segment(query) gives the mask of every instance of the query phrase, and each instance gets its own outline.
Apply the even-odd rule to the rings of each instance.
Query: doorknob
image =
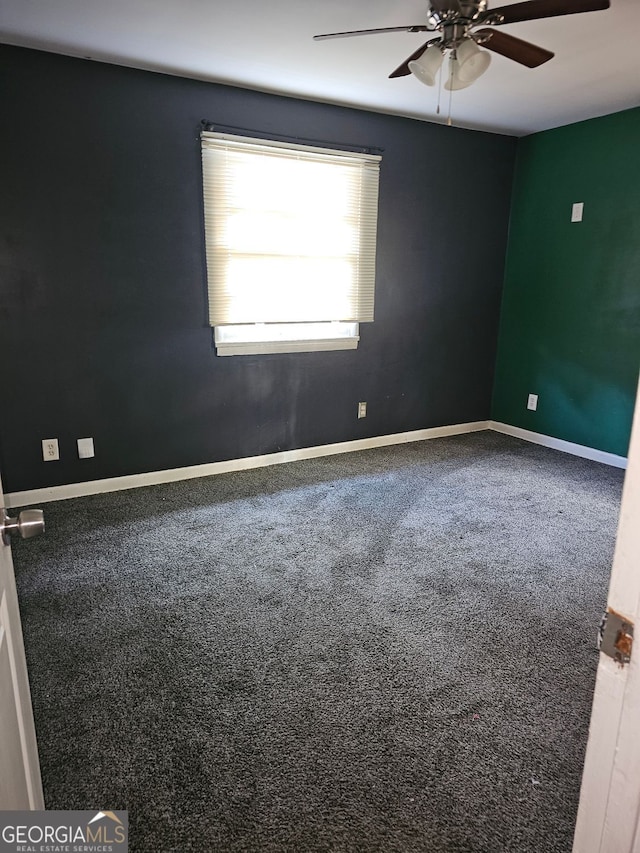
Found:
[[[39,509],[27,509],[20,512],[17,518],[11,518],[3,508],[2,513],[2,520],[0,524],[0,530],[2,534],[2,540],[5,545],[10,545],[10,534],[19,534],[21,538],[25,539],[30,538],[44,532],[45,526],[43,511]]]

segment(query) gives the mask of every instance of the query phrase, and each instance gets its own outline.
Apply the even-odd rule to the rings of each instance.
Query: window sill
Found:
[[[310,352],[357,349],[359,338],[359,337],[334,339],[283,341],[238,342],[216,343],[216,352],[217,356],[249,355],[279,353]]]

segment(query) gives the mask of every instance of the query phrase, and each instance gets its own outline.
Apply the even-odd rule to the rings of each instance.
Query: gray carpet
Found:
[[[47,807],[129,809],[133,851],[323,851],[567,853],[571,844],[596,666],[595,635],[605,605],[623,472],[488,432],[307,461],[204,479],[48,504],[46,536],[14,548]]]

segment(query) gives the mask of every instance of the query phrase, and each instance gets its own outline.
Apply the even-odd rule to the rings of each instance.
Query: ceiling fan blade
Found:
[[[546,62],[554,57],[554,53],[529,42],[520,39],[506,33],[488,28],[483,28],[473,33],[485,37],[478,42],[481,46],[491,51],[495,52],[530,68],[536,67]]]
[[[370,29],[333,33],[314,35],[313,40],[323,40],[381,33],[398,32],[423,32],[430,31],[433,29],[425,25],[410,25],[406,26]]]
[[[389,78],[395,78],[411,74],[411,71],[408,66],[410,62],[419,58],[431,44],[441,41],[439,38],[434,38],[429,40],[415,51],[397,68],[389,75]]]
[[[506,24],[549,17],[566,15],[585,12],[603,10],[610,7],[610,0],[524,0],[526,1],[488,10],[482,17],[486,19],[498,14],[503,17],[502,24]]]

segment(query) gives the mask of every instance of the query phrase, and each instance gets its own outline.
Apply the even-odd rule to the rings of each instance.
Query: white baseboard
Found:
[[[10,508],[42,503],[195,478],[331,455],[473,432],[489,429],[489,421],[474,422],[419,430],[274,453],[186,467],[91,481],[9,493],[5,494],[5,505]]]
[[[627,458],[622,456],[588,447],[521,428],[498,422],[489,421],[489,429],[547,447],[623,469],[627,468]]]
[[[6,508],[11,508],[140,487],[268,466],[306,459],[467,433],[489,429],[547,447],[620,468],[626,468],[627,458],[502,423],[491,421],[479,421],[468,423],[432,428],[274,453],[186,467],[23,491],[8,493],[4,495]]]

